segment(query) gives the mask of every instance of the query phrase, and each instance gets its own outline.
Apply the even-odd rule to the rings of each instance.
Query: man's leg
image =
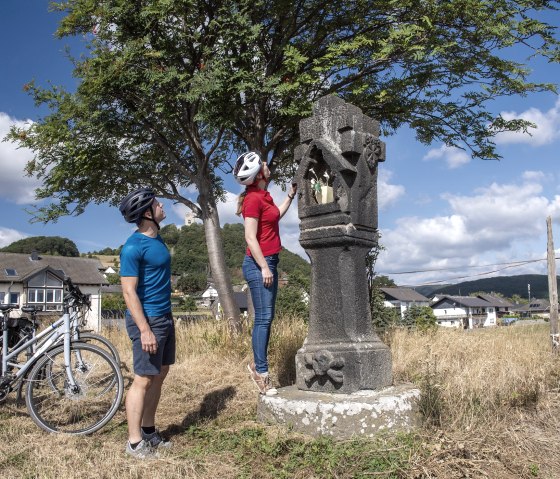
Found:
[[[169,365],[161,366],[161,371],[159,375],[150,377],[153,378],[151,384],[146,392],[144,400],[143,414],[141,420],[141,426],[150,427],[155,425],[155,416],[158,404],[160,399],[162,386],[163,382],[169,371]]]
[[[153,383],[154,376],[145,376],[135,375],[132,385],[131,385],[127,394],[125,403],[128,426],[129,442],[133,444],[140,442],[142,439],[141,430],[142,420],[146,406],[149,389],[150,390]]]

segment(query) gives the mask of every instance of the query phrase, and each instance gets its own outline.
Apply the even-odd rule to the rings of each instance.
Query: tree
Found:
[[[102,295],[102,309],[115,310],[119,310],[123,311],[127,309],[127,307],[122,294],[114,293],[107,293]]]
[[[0,251],[5,252],[31,254],[34,250],[41,254],[60,256],[76,257],[80,256],[78,249],[74,242],[69,239],[57,236],[38,236],[34,237],[26,238],[14,242],[0,250]]]
[[[27,172],[44,180],[36,195],[40,199],[51,198],[53,203],[35,211],[37,220],[53,221],[63,214],[80,214],[89,203],[109,201],[114,204],[135,186],[150,184],[160,196],[185,204],[203,221],[211,271],[227,317],[238,316],[223,251],[217,205],[225,196],[219,171],[229,172],[231,156],[249,148],[269,159],[278,178],[293,174],[292,149],[298,141],[298,121],[310,114],[313,101],[332,92],[361,107],[366,114],[380,120],[384,133],[391,133],[404,124],[414,129],[420,142],[442,141],[447,145],[466,149],[477,158],[498,158],[492,138],[497,132],[525,130],[530,124],[520,119],[509,120],[491,114],[486,106],[497,97],[554,89],[553,85],[528,82],[529,69],[507,57],[509,46],[524,45],[530,54],[556,62],[560,58],[553,27],[542,20],[557,2],[544,0],[513,1],[451,0],[445,2],[309,0],[290,2],[277,0],[70,0],[53,4],[55,9],[66,12],[57,32],[58,36],[84,35],[89,52],[75,61],[74,75],[79,83],[74,93],[55,86],[45,89],[30,82],[26,87],[38,105],[47,105],[52,112],[26,128],[13,128],[8,137],[34,152],[34,159],[27,164]],[[196,203],[187,197],[186,187],[195,186],[199,194]]]
[[[192,274],[183,275],[178,279],[177,284],[177,289],[184,293],[194,293],[202,291],[206,288],[207,284],[207,278],[205,274],[199,273]]]
[[[110,273],[105,276],[110,285],[119,285],[121,284],[120,275],[115,273],[113,274]]]
[[[402,323],[405,326],[409,327],[414,326],[421,331],[425,331],[437,327],[437,319],[431,307],[427,306],[421,306],[413,304],[405,311]]]
[[[276,311],[279,316],[298,316],[307,320],[309,317],[309,305],[305,298],[309,298],[310,286],[310,277],[300,273],[296,269],[289,277],[288,284],[278,290],[276,305]]]

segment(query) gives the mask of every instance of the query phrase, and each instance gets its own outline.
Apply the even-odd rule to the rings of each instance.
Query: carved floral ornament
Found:
[[[363,155],[370,170],[374,170],[377,162],[382,159],[382,143],[380,139],[375,137],[372,135],[367,135],[364,141],[364,150]]]

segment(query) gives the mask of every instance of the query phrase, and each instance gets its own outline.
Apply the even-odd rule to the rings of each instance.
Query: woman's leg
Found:
[[[277,292],[278,281],[277,264],[278,262],[277,255],[265,258],[274,277],[273,284],[268,288],[264,286],[261,270],[252,257],[246,256],[243,265],[243,270],[244,276],[249,286],[255,312],[254,324],[252,336],[252,344],[256,371],[261,374],[268,372],[267,350],[270,335],[271,323],[274,316],[275,300]]]

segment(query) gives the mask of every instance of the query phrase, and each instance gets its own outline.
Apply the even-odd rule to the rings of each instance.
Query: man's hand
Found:
[[[147,330],[141,333],[141,340],[142,350],[150,354],[154,354],[157,352],[158,344],[156,338],[151,329],[147,329]]]

